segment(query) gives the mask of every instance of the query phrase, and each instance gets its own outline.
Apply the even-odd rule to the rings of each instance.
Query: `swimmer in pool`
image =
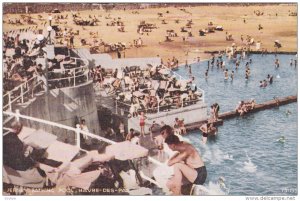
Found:
[[[293,113],[289,110],[287,110],[286,113],[286,115],[289,115]]]
[[[224,79],[227,80],[228,80],[229,76],[228,75],[228,70],[227,68],[224,72]]]
[[[276,141],[283,143],[287,140],[284,138],[286,137],[282,136]]]
[[[208,68],[205,73],[205,79],[209,78],[208,77]]]
[[[234,78],[234,71],[232,71],[230,76],[231,80],[232,82]]]

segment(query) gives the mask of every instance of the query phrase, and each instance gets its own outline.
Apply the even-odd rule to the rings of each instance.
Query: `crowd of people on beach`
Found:
[[[89,32],[91,38],[85,38],[81,37],[82,34],[88,32],[86,26],[96,26],[100,22],[100,18],[105,17],[101,15],[92,15],[84,16],[79,12],[72,12],[71,15],[67,14],[63,14],[57,13],[49,15],[49,19],[44,18],[40,15],[36,18],[35,18],[29,14],[24,15],[23,19],[16,19],[15,21],[24,25],[28,20],[25,21],[25,19],[31,19],[28,21],[32,21],[35,23],[26,23],[33,27],[29,27],[37,33],[41,29],[45,29],[47,24],[50,24],[55,31],[54,38],[53,42],[57,45],[62,45],[71,48],[77,47],[78,45],[91,48],[91,52],[96,53],[108,53],[120,51],[124,51],[126,48],[137,47],[135,48],[142,47],[144,44],[143,39],[140,37],[132,42],[133,43],[129,42],[128,45],[122,41],[114,43],[104,41],[97,32]],[[106,19],[112,19],[111,23],[107,23],[107,26],[116,26],[119,28],[117,30],[121,32],[125,32],[125,26],[123,22],[120,17],[116,18],[112,18],[109,13],[105,18]],[[75,25],[80,26],[82,30],[78,28],[68,26],[68,21],[72,18]],[[5,21],[4,23],[12,24],[14,20],[9,18],[8,22]],[[151,29],[156,26],[150,26]]]

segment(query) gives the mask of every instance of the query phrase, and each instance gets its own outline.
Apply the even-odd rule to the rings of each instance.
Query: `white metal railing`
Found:
[[[95,135],[85,131],[82,131],[78,125],[76,128],[75,128],[61,124],[37,118],[24,115],[20,114],[19,110],[16,110],[16,113],[3,111],[3,114],[15,117],[18,122],[20,119],[21,118],[37,122],[48,125],[53,126],[64,129],[68,130],[73,131],[76,133],[76,144],[79,148],[80,146],[80,133],[82,133],[84,135],[106,142],[110,144],[114,144],[117,143],[113,141],[100,136]]]
[[[7,96],[7,98],[8,103],[7,104],[3,106],[3,110],[5,110],[9,109],[9,111],[12,111],[12,104],[19,100],[23,103],[26,96],[31,90],[31,97],[33,97],[33,93],[35,88],[43,82],[38,80],[38,76],[34,76],[34,77],[14,88],[13,90],[9,91],[4,95],[3,96],[3,102]],[[20,94],[16,97],[13,99],[12,95],[16,92],[20,91]]]
[[[64,80],[70,81],[69,82],[69,86],[71,86],[70,83],[71,79],[73,79],[73,83],[72,86],[76,86],[76,78],[84,76],[88,77],[87,78],[86,82],[90,81],[89,80],[88,72],[89,68],[88,66],[89,62],[87,59],[74,57],[70,57],[70,60],[74,60],[75,64],[76,65],[77,65],[77,61],[83,61],[83,66],[75,67],[76,68],[63,69],[58,72],[55,72],[51,71],[51,73],[56,74],[65,74],[66,71],[70,71],[72,72],[72,76],[65,77],[61,78],[48,79],[48,83],[55,82],[60,82]],[[76,73],[80,73],[81,72],[84,74],[78,75],[76,77]],[[62,86],[65,87],[67,86]],[[66,64],[68,64],[67,62]],[[70,64],[72,64],[71,62]]]
[[[12,111],[12,103],[16,102],[17,100],[21,100],[21,103],[24,103],[24,95],[28,93],[30,88],[30,82],[37,83],[38,76],[33,76],[33,77],[26,81],[27,82],[21,83],[21,84],[10,91],[6,92],[7,93],[3,95],[3,99],[4,101],[7,96],[8,102],[9,103],[3,106],[3,110],[5,110],[8,106],[9,108],[9,110]],[[86,71],[88,71],[88,66],[89,62],[87,59],[81,58],[72,57],[69,59],[75,60],[75,65],[77,65],[77,61],[79,60],[83,61],[84,65],[82,68],[82,66],[80,67],[70,69],[66,69],[62,71],[63,73],[68,70],[74,70],[74,79],[83,75],[75,76],[75,71],[79,69],[83,69]],[[20,95],[16,97],[13,101],[11,96],[12,96],[14,92],[19,91],[20,89]],[[59,79],[50,79],[47,81],[57,80]],[[85,71],[84,75],[89,73]],[[33,85],[34,89],[36,86],[37,85]],[[88,75],[87,77],[87,82],[88,80]],[[64,79],[66,78],[61,78]]]
[[[197,91],[201,92],[202,96],[200,98],[202,102],[205,102],[205,94],[204,90],[198,87],[197,86]],[[181,75],[173,71],[171,71],[172,73],[177,79],[182,80],[184,79]],[[163,67],[167,69],[169,68],[165,67]]]
[[[80,134],[102,141],[103,141],[109,144],[116,144],[116,142],[97,135],[81,130],[80,126],[78,124],[75,128],[57,123],[41,119],[24,115],[20,114],[19,110],[16,110],[16,113],[4,111],[3,114],[6,115],[11,116],[16,118],[16,121],[20,121],[20,118],[48,125],[60,128],[65,129],[69,131],[74,131],[76,135],[76,146],[81,149],[80,144]],[[159,183],[145,175],[144,175],[142,171],[139,171],[140,174],[142,178],[158,186],[158,187],[162,187],[161,186]],[[156,165],[160,166],[164,166],[167,164],[164,164],[149,156],[148,155],[148,160]]]
[[[77,60],[82,60],[84,62],[84,66],[88,66],[89,62],[87,59],[83,58],[71,57],[71,59],[75,59],[75,63],[77,63]]]
[[[13,89],[5,93],[7,94],[3,95],[3,97],[8,96],[8,94],[13,92],[16,91],[16,90],[24,85],[24,86],[28,85],[28,83],[36,78],[37,78],[37,76],[33,76],[33,77],[26,81],[22,83],[18,86],[17,86]]]
[[[32,98],[34,94],[33,93],[35,88],[39,85],[43,83],[41,80],[38,80],[38,76],[33,76],[33,77],[16,87],[10,91],[6,92],[7,93],[3,95],[3,103],[6,105],[3,105],[3,110],[7,110],[12,111],[13,107],[12,109],[13,103],[14,103],[20,100],[21,103],[24,103],[25,96],[30,92],[30,89],[32,91],[31,98]],[[79,60],[83,61],[84,65],[79,67],[68,69],[63,70],[59,73],[65,73],[65,71],[73,71],[73,75],[72,77],[53,79],[48,79],[48,82],[56,82],[62,80],[70,79],[74,79],[73,84],[73,86],[76,86],[76,78],[78,79],[79,77],[86,76],[87,80],[85,81],[88,82],[89,81],[88,70],[88,65],[89,61],[87,60],[88,59],[71,57],[72,60],[75,60],[75,65],[77,65],[77,61]],[[18,97],[11,97],[15,94],[13,93],[18,93],[20,94],[16,96]],[[80,73],[81,72],[84,74],[78,75],[76,77],[76,73]],[[83,71],[78,71],[81,69]],[[7,103],[4,102],[7,100]]]
[[[89,75],[88,66],[83,66],[75,68],[61,70],[60,72],[52,72],[50,73],[56,74],[56,73],[60,74],[64,74],[67,71],[71,71],[73,75],[61,78],[48,79],[48,83],[59,82],[63,82],[65,80],[69,82],[69,86],[76,86],[76,79],[78,80],[79,77],[86,77],[86,81],[84,82],[88,82],[89,80]],[[71,83],[71,78],[73,82],[73,84],[71,85]],[[75,75],[78,74],[80,75]],[[64,85],[63,87],[65,87]],[[83,74],[80,74],[81,73]]]
[[[167,110],[174,110],[190,106],[195,104],[201,100],[201,96],[197,98],[189,100],[184,100],[180,99],[180,106],[179,103],[174,103],[163,105],[159,105],[158,103],[157,107],[148,108],[144,109],[137,109],[137,112],[143,112],[147,114],[151,113],[151,114],[164,112]],[[120,115],[127,113],[129,114],[129,109],[131,106],[130,104],[116,99],[115,102],[115,113],[118,114],[122,114]]]

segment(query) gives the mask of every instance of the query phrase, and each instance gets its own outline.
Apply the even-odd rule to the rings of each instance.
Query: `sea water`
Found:
[[[297,103],[293,103],[287,105],[239,117],[224,121],[224,125],[219,127],[218,136],[215,141],[208,141],[206,145],[202,145],[200,131],[190,132],[186,137],[197,149],[200,153],[205,163],[208,173],[208,177],[205,184],[207,188],[214,188],[222,177],[223,192],[229,195],[297,195],[297,173],[298,169],[297,152],[297,144],[298,140],[297,135],[297,120],[298,116]],[[254,98],[257,103],[273,99],[273,97],[282,97],[292,95],[297,95],[297,69],[290,65],[290,58],[295,58],[295,55],[276,55],[280,62],[280,67],[276,70],[274,63],[275,59],[275,55],[251,55],[252,63],[250,64],[251,74],[249,80],[245,80],[245,63],[249,58],[242,61],[237,72],[235,69],[235,64],[225,60],[228,71],[235,70],[235,76],[233,81],[228,80],[224,82],[224,75],[221,69],[214,67],[209,69],[208,79],[206,81],[204,75],[207,65],[207,60],[199,63],[192,64],[192,72],[196,79],[197,85],[205,91],[205,102],[209,105],[216,102],[220,105],[221,113],[235,108],[239,101]],[[273,84],[269,85],[265,88],[259,88],[259,81],[266,78],[268,73],[274,76]],[[188,70],[183,67],[176,72],[185,77],[188,77]],[[280,78],[276,78],[278,74]]]

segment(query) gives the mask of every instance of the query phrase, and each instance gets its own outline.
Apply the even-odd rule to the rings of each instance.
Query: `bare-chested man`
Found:
[[[216,127],[215,128],[212,122],[207,122],[205,123],[199,128],[202,133],[202,143],[205,144],[206,144],[208,136],[208,135],[215,136],[216,136],[217,132],[218,131]]]
[[[206,168],[202,159],[196,149],[192,145],[185,142],[180,141],[176,135],[170,135],[165,139],[165,143],[168,144],[169,148],[174,151],[179,152],[172,157],[168,162],[168,166],[174,166],[174,175],[167,183],[167,187],[172,191],[174,195],[181,195],[181,189],[183,178],[184,177],[190,182],[194,184],[202,184],[206,181],[207,173]]]
[[[161,127],[160,131],[160,135],[157,135],[154,139],[154,141],[159,151],[159,159],[164,158],[165,151],[168,156],[174,152],[172,151],[167,149],[169,148],[163,145],[166,143],[164,142],[167,137],[167,136],[175,134],[174,133],[172,127],[169,126],[169,125],[165,125]]]

